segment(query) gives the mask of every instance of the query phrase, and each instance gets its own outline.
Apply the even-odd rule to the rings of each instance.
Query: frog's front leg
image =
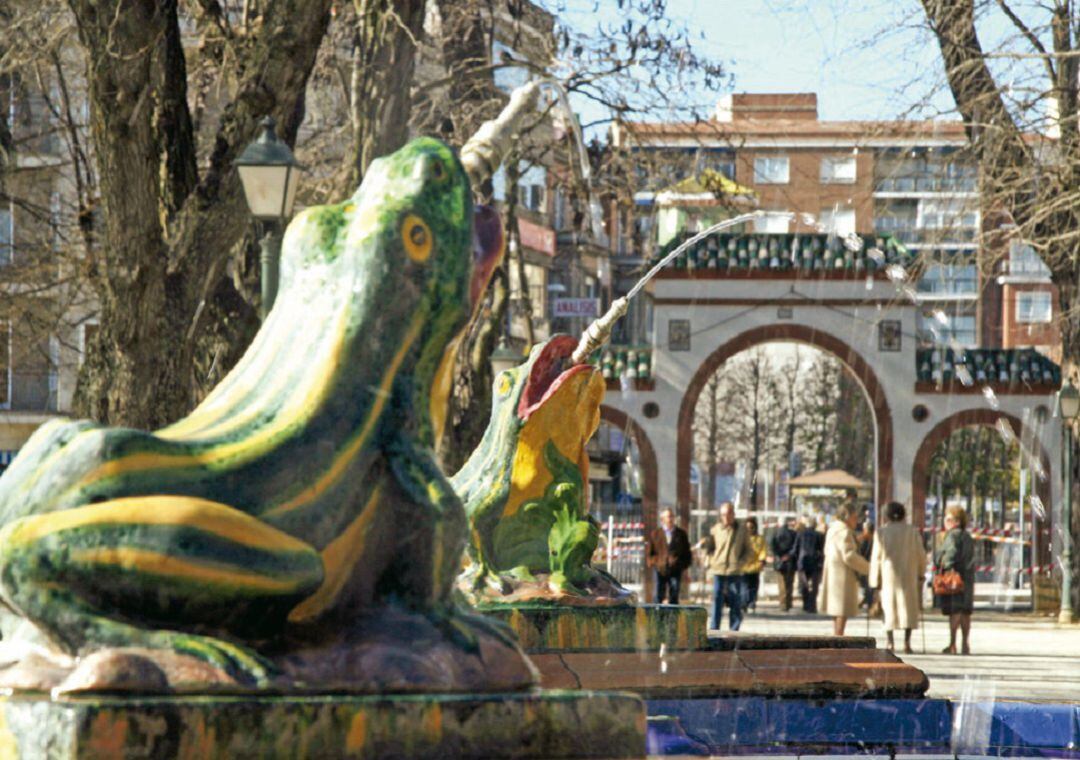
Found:
[[[400,436],[387,449],[387,458],[396,483],[402,493],[418,510],[411,523],[406,524],[407,512],[397,517],[408,536],[403,554],[408,558],[407,566],[396,568],[405,592],[417,599],[444,603],[448,601],[460,567],[461,555],[467,540],[467,520],[462,502],[429,453]]]
[[[283,625],[289,610],[318,587],[323,575],[320,557],[312,547],[240,511],[223,504],[184,496],[153,496],[120,499],[18,519],[0,530],[0,593],[6,603],[42,630],[55,644],[68,653],[83,653],[110,646],[138,646],[171,649],[208,661],[243,682],[261,683],[267,676],[265,664],[257,654],[213,636],[181,632],[185,629],[265,639]]]

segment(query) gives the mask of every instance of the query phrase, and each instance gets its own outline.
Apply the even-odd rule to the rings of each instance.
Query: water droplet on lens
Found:
[[[906,269],[902,266],[897,264],[891,264],[886,267],[886,275],[893,283],[905,281],[907,277]]]
[[[996,411],[1000,408],[1000,404],[993,389],[989,386],[984,386],[982,390],[983,395],[986,401],[991,408]]]
[[[858,252],[862,250],[864,243],[861,237],[853,232],[843,236],[843,245],[849,250],[853,252]]]
[[[867,275],[865,282],[865,289],[869,291],[873,289],[873,275]]]
[[[807,213],[800,214],[800,218],[803,224],[809,226],[815,226],[816,220],[813,214]]]
[[[871,247],[867,253],[868,257],[877,263],[880,264],[885,262],[886,258],[885,254],[878,247]]]

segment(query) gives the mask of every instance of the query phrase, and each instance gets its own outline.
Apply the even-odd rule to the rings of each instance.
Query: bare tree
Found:
[[[1075,384],[1080,380],[1080,310],[1077,288],[1080,281],[1080,258],[1076,253],[1080,240],[1080,113],[1078,106],[1080,75],[1080,16],[1073,0],[1054,0],[1022,6],[1006,0],[976,5],[975,0],[922,0],[922,8],[942,55],[947,83],[964,121],[972,148],[980,163],[983,217],[990,223],[983,245],[999,243],[1007,229],[1015,225],[1015,233],[1032,246],[1049,268],[1059,293],[1063,374]],[[996,12],[1013,27],[1015,34],[997,49],[986,48],[976,26],[977,12]],[[1074,513],[1074,523],[1066,528],[1077,535],[1080,516]]]

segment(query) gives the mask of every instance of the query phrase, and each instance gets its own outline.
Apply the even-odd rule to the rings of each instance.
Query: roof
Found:
[[[889,235],[850,235],[843,237],[821,233],[721,233],[710,235],[679,255],[671,264],[673,270],[693,271],[707,269],[723,272],[732,270],[817,271],[840,271],[874,273],[880,271],[888,272],[888,266],[895,263],[908,268],[915,262],[916,255]],[[651,258],[650,262],[658,261],[695,234],[684,230],[663,245]]]
[[[739,184],[717,171],[710,169],[706,169],[696,176],[688,177],[662,190],[656,197],[657,203],[663,205],[693,205],[697,203],[713,203],[721,199],[733,200],[741,196],[742,200],[755,197],[756,192]]]
[[[830,469],[807,474],[788,480],[788,487],[809,487],[847,489],[870,489],[870,484],[857,478],[844,470],[838,469]]]
[[[848,136],[944,137],[966,140],[966,133],[963,123],[959,121],[926,120],[914,121],[826,121],[795,119],[742,119],[730,121],[706,120],[694,122],[626,122],[621,125],[628,133],[643,137],[656,136],[710,136],[714,137],[769,136],[821,136],[825,137]]]

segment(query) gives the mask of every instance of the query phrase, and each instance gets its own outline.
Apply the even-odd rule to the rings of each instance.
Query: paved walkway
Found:
[[[939,653],[948,642],[947,619],[936,611],[928,611],[925,621],[925,655],[923,629],[913,633],[914,655],[898,654],[907,662],[924,671],[930,679],[929,696],[954,699],[997,700],[1017,699],[1080,702],[1080,624],[1071,627],[1059,626],[1053,619],[1026,613],[1003,613],[977,608],[973,620],[971,638],[972,656],[943,655]],[[781,613],[775,603],[766,601],[759,604],[758,611],[745,617],[742,630],[753,633],[829,635],[833,632],[831,618],[797,612]],[[871,635],[884,647],[885,639],[880,620],[871,620],[868,630],[865,616],[848,622],[848,635]],[[902,633],[897,642],[902,645]]]

